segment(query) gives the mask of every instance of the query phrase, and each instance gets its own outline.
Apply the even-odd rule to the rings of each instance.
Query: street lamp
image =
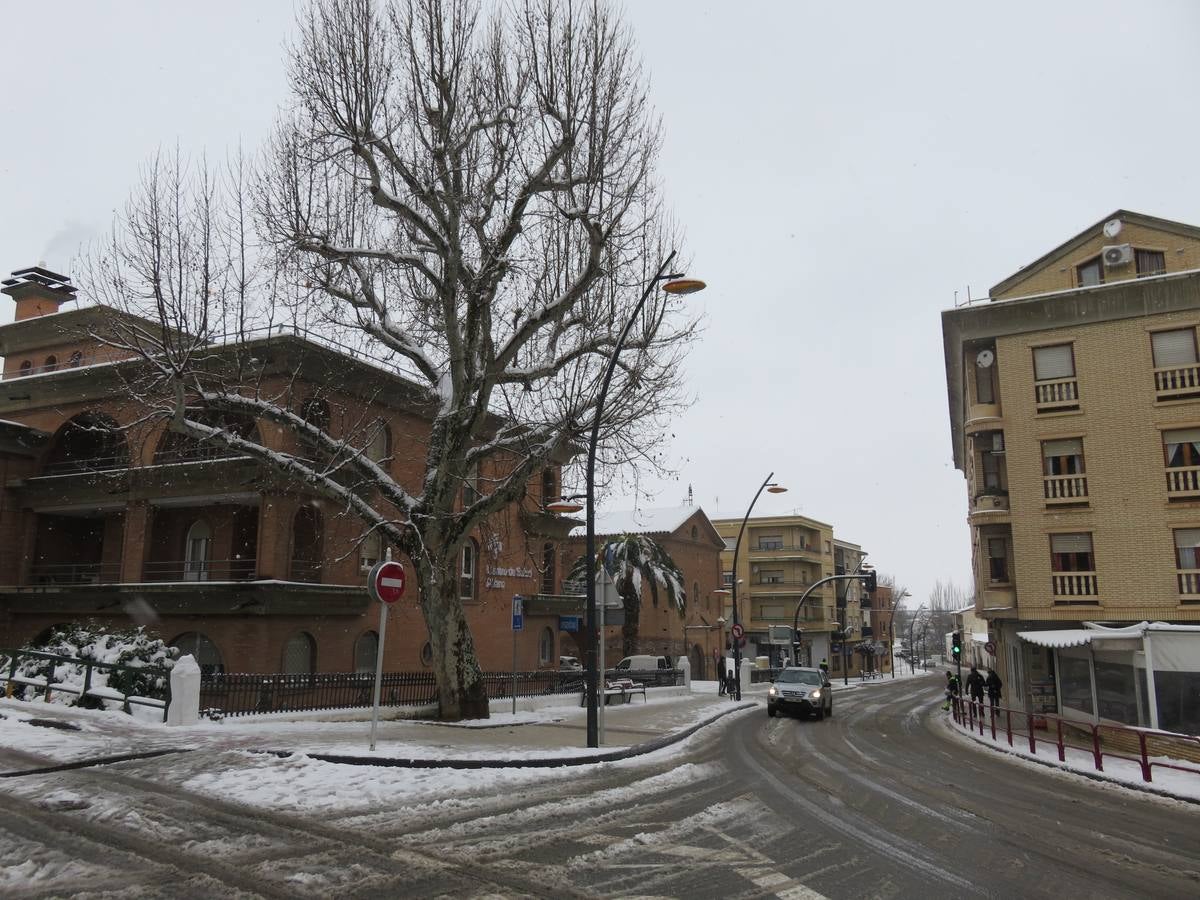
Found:
[[[895,642],[893,626],[896,611],[903,599],[912,595],[905,589],[901,589],[899,595],[893,597],[891,607],[887,634],[888,640],[889,661],[893,679],[896,677],[894,657],[894,646]]]
[[[647,284],[617,340],[609,357],[597,399],[588,448],[586,471],[586,570],[587,574],[585,619],[586,639],[587,747],[594,748],[599,746],[597,643],[596,587],[595,582],[595,504],[594,499],[595,461],[605,399],[623,345],[637,317],[656,286],[664,280],[663,290],[674,295],[685,295],[704,289],[705,283],[700,280],[683,278],[683,273],[667,273],[677,253],[672,250]]]
[[[771,472],[766,478],[754,496],[742,521],[735,547],[732,572],[731,629],[733,633],[735,697],[736,702],[741,700],[740,666],[741,661],[740,640],[736,633],[739,629],[737,595],[737,566],[741,540],[752,510],[763,490],[776,494],[786,492],[787,488],[771,481],[775,473]]]

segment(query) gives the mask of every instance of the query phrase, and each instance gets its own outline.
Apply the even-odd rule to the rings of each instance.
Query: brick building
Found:
[[[598,548],[607,540],[630,534],[646,535],[661,545],[683,572],[687,605],[683,617],[666,603],[661,593],[656,604],[647,585],[642,587],[638,653],[669,656],[672,661],[687,655],[695,678],[714,678],[714,652],[723,646],[722,598],[715,593],[721,586],[720,556],[724,542],[702,509],[691,505],[679,507],[610,512],[597,515],[595,525]],[[613,665],[623,657],[621,627],[614,626],[605,628],[606,664]],[[576,527],[564,549],[564,562],[568,568],[586,552],[584,527]]]
[[[379,614],[365,593],[365,573],[386,551],[352,514],[253,460],[172,432],[130,398],[125,375],[138,364],[92,336],[117,312],[96,307],[60,309],[75,298],[75,288],[63,277],[36,267],[14,273],[2,290],[16,305],[14,322],[0,327],[3,385],[0,389],[0,646],[22,646],[56,624],[89,620],[115,625],[142,624],[151,633],[196,654],[204,668],[227,671],[352,671],[374,668]],[[430,400],[419,386],[315,335],[288,328],[247,335],[235,343],[212,347],[214,365],[234,354],[253,364],[258,389],[276,393],[339,439],[367,441],[361,447],[400,483],[419,489],[423,479]],[[575,521],[543,512],[544,501],[560,493],[557,463],[528,485],[525,498],[475,534],[463,552],[458,583],[483,669],[506,669],[512,664],[511,595],[560,595],[559,544]],[[410,591],[393,615],[384,655],[387,670],[413,670],[428,664],[430,651],[410,569]],[[557,614],[531,605],[518,644],[519,667],[557,667],[561,640]],[[312,452],[292,432],[263,420],[213,421],[296,458]],[[463,493],[485,490],[489,477],[503,471],[504,459],[485,464]]]
[[[977,609],[987,621],[1009,704],[1034,712],[1055,711],[1088,721],[1104,720],[1200,732],[1200,567],[1200,366],[1195,335],[1200,322],[1200,228],[1119,209],[993,287],[986,301],[942,313],[953,457],[967,481]]]

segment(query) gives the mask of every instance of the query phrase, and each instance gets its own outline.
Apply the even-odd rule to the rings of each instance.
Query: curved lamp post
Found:
[[[604,405],[610,383],[623,345],[637,317],[656,286],[661,282],[664,292],[676,295],[685,295],[704,289],[705,283],[700,280],[683,278],[683,273],[667,273],[677,253],[672,250],[647,284],[617,340],[609,357],[597,399],[588,448],[586,471],[586,570],[587,574],[585,619],[586,645],[587,744],[589,748],[599,747],[598,689],[599,673],[597,669],[597,624],[595,570],[595,509],[594,496],[595,462]]]
[[[775,473],[771,472],[766,478],[754,496],[742,521],[735,547],[732,572],[731,619],[731,629],[735,629],[739,626],[737,593],[738,571],[737,566],[740,549],[740,544],[750,515],[759,497],[765,488],[769,493],[781,493],[786,492],[787,488],[771,481]],[[741,701],[740,665],[741,661],[740,641],[735,635],[733,639],[734,660],[735,700]]]
[[[888,629],[888,653],[890,666],[893,680],[896,676],[894,657],[894,646],[895,640],[893,626],[896,611],[903,599],[912,595],[905,589],[901,589],[900,593],[893,597],[889,618]]]

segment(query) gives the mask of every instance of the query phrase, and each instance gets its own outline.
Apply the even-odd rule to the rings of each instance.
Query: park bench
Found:
[[[640,693],[644,701],[648,700],[645,686],[630,679],[605,680],[602,692],[605,705],[611,705],[628,703],[633,695]],[[580,707],[586,705],[586,690],[581,693]]]

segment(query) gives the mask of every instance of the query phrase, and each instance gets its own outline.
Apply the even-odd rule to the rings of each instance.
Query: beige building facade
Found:
[[[977,610],[986,620],[1006,689],[1004,703],[1027,710],[1185,730],[1200,727],[1200,711],[1185,652],[1172,671],[1149,676],[1146,642],[1088,625],[1124,626],[1146,621],[1200,626],[1200,358],[1197,354],[1197,328],[1200,324],[1200,228],[1119,209],[995,286],[988,300],[942,313],[954,461],[967,482]]]

